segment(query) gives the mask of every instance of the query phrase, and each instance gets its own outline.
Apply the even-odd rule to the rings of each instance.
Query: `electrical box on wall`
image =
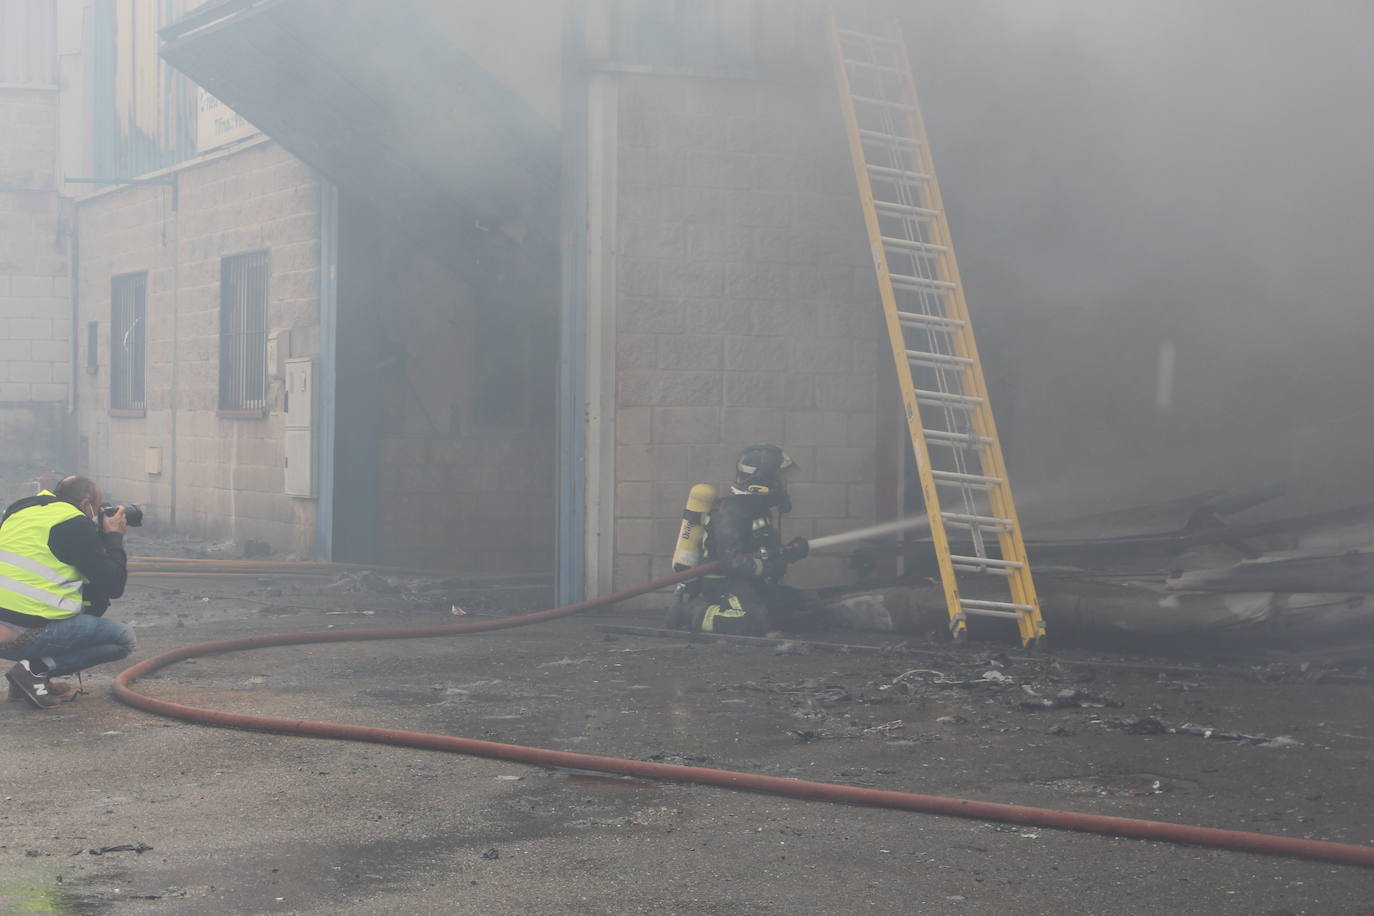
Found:
[[[304,498],[315,498],[316,434],[314,420],[316,402],[315,381],[315,361],[311,358],[292,358],[284,361],[285,433],[285,493],[290,496]]]

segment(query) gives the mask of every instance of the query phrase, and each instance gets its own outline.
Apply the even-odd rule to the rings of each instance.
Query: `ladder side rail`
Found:
[[[920,188],[927,205],[942,214],[932,227],[935,243],[945,248],[939,259],[940,278],[955,283],[947,301],[950,317],[964,322],[953,334],[957,354],[975,361],[966,371],[968,392],[982,400],[972,413],[971,421],[977,435],[992,439],[992,444],[978,452],[984,476],[1000,478],[1004,483],[989,493],[994,515],[1012,520],[1010,530],[998,532],[1002,557],[1021,562],[1021,567],[1013,572],[1010,583],[1014,603],[1033,607],[1030,618],[1019,621],[1023,644],[1044,635],[1044,625],[1013,500],[1010,496],[1010,484],[995,425],[980,359],[978,355],[943,201],[939,189],[927,132],[917,99],[905,38],[897,26],[896,31],[899,54],[904,68],[903,91],[918,142],[914,152],[913,170],[933,177]]]
[[[940,508],[940,498],[931,470],[930,458],[910,367],[905,356],[905,335],[899,319],[874,199],[854,105],[838,27],[832,12],[828,19],[829,38],[844,122],[879,288],[889,340],[903,400],[904,412],[916,459],[920,484],[936,554],[948,612],[956,633],[963,629],[964,614]]]

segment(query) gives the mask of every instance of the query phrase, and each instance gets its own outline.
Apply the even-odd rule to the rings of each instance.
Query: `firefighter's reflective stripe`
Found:
[[[746,613],[737,596],[732,594],[724,596],[723,603],[713,603],[707,606],[700,629],[705,632],[712,632],[714,628],[714,622],[717,617],[728,618],[743,618]]]
[[[56,620],[72,616],[83,611],[82,588],[85,580],[80,571],[54,556],[48,544],[51,531],[56,525],[81,516],[82,512],[69,503],[54,499],[50,502],[30,506],[13,513],[0,528],[0,607],[10,611]],[[53,496],[45,491],[40,496]]]

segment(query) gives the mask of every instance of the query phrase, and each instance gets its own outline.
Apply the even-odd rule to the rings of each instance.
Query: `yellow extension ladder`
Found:
[[[828,30],[845,123],[886,322],[954,638],[965,638],[970,615],[1015,619],[1023,646],[1044,636],[1045,631],[989,401],[901,29],[896,22],[881,35],[843,29],[831,17]]]

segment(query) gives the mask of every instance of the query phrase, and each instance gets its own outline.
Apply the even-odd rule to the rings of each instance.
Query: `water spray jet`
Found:
[[[809,539],[808,544],[813,551],[845,543],[888,535],[916,528],[929,526],[928,516],[920,515],[878,524],[847,532]]]

